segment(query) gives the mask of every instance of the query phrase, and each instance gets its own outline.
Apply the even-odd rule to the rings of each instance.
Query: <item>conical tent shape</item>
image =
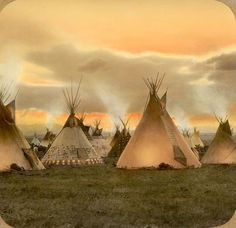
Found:
[[[42,140],[40,145],[43,147],[48,147],[53,141],[55,137],[55,136],[52,131],[51,132],[48,128],[47,131],[45,135]]]
[[[32,169],[37,170],[45,169],[44,165],[42,163],[35,152],[32,150],[30,145],[19,128],[15,125],[14,128],[17,143],[23,151],[25,156],[26,156],[32,168]]]
[[[78,94],[79,86],[75,95],[72,92],[69,96],[69,93],[66,89],[65,93],[65,97],[67,101],[70,113],[70,114],[64,126],[53,142],[51,146],[45,155],[42,160],[46,164],[52,162],[62,162],[60,163],[66,162],[69,164],[74,161],[90,159],[98,157],[94,149],[91,144],[82,130],[80,126],[80,120],[74,115],[79,105],[79,101]]]
[[[202,141],[200,137],[200,132],[195,128],[194,127],[194,131],[191,137],[191,143],[194,148],[200,146],[200,147],[204,147],[204,143]]]
[[[153,81],[147,80],[146,83],[150,91],[148,104],[143,114],[143,116],[134,133],[125,149],[119,159],[117,165],[118,168],[126,168],[130,169],[134,168],[153,167],[159,167],[160,164],[165,163],[175,168],[194,167],[200,167],[201,164],[194,153],[189,147],[168,113],[163,107],[157,93],[161,85],[163,78]]]
[[[114,144],[108,154],[108,157],[113,158],[119,158],[122,153],[123,152],[131,137],[131,136],[127,127],[129,120],[125,123],[122,119],[120,119],[123,125],[123,128],[121,132],[117,131],[115,135],[116,137],[113,142]]]
[[[103,129],[101,128],[99,128],[101,121],[96,120],[95,122],[95,126],[92,136],[94,137],[98,137],[102,136],[102,133]]]
[[[33,138],[31,142],[31,145],[36,146],[40,146],[40,141],[37,136],[36,133],[35,133]]]
[[[11,117],[12,121],[16,122],[15,121],[15,108],[16,110],[15,105],[15,100],[14,100],[7,105],[6,106],[6,107],[9,112],[9,116]]]
[[[187,129],[183,130],[183,135],[185,140],[189,146],[191,149],[192,147],[191,137],[189,131],[190,130],[185,130]]]
[[[119,129],[119,127],[120,126],[116,125],[116,131],[114,135],[111,140],[110,145],[112,148],[114,146],[118,138],[121,133]]]
[[[215,136],[206,153],[203,157],[201,161],[203,162],[201,163],[214,164],[235,164],[236,162],[236,144],[233,139],[232,137],[232,133],[229,122],[228,120],[222,121],[224,120],[220,120],[219,126]]]
[[[167,90],[161,98],[161,104],[163,109],[166,109],[167,97]]]
[[[96,151],[99,157],[106,157],[111,148],[108,141],[102,134],[103,129],[101,128],[99,128],[101,121],[96,120],[94,123],[95,124],[95,128],[93,129],[92,136],[92,140],[90,140],[90,142]]]
[[[78,119],[79,121],[79,125],[88,139],[89,140],[93,139],[92,138],[90,134],[90,126],[84,124],[84,119],[85,121],[86,116],[83,112]]]
[[[4,104],[6,101],[5,97],[9,97],[9,93],[6,89],[2,88],[0,92],[0,171],[4,171],[9,170],[12,164],[15,164],[22,168],[26,170],[37,169],[35,170],[44,169],[44,167],[38,158],[30,148],[28,143],[21,132],[17,127],[15,123],[15,113],[13,113],[15,109],[15,101],[11,101],[10,105],[5,106]]]

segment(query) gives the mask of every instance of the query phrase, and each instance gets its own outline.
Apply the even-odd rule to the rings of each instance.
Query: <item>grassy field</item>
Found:
[[[39,172],[27,172],[23,174],[15,173],[0,175],[0,213],[7,222],[15,227],[58,227],[154,227],[210,227],[221,224],[230,219],[236,207],[236,166],[210,166],[199,169],[193,169],[174,171],[138,170],[132,171],[120,170],[106,166],[98,167],[64,168],[54,168]]]

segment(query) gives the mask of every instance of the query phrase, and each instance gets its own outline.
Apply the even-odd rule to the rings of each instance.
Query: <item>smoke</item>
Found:
[[[54,109],[49,109],[47,113],[47,120],[46,125],[45,127],[51,130],[56,122],[58,116],[60,116],[65,113],[64,110],[64,108],[62,104],[58,100],[58,102],[56,105],[55,103],[51,105],[53,108]]]
[[[120,123],[120,118],[124,119],[127,113],[129,106],[126,102],[122,100],[112,92],[108,86],[100,83],[96,83],[96,91],[97,95],[101,100],[105,106],[107,110],[107,112],[110,116],[111,117],[111,121],[113,124],[116,123]]]
[[[0,64],[0,86],[5,86],[9,87],[9,92],[13,95],[11,96],[15,96],[18,90],[20,82],[20,78],[22,71],[22,66],[21,62],[22,62],[20,58],[12,54],[9,56],[8,54],[6,58],[5,57],[6,61],[1,63]]]
[[[210,114],[211,115],[215,114],[220,117],[224,117],[228,115],[227,111],[229,107],[229,100],[223,95],[222,91],[217,90],[215,87],[207,86],[196,86],[195,88],[194,86],[195,96],[195,107],[202,113]]]
[[[174,117],[176,123],[178,127],[178,128],[183,129],[188,129],[189,127],[188,119],[184,111],[181,107],[177,106],[175,106],[172,108],[172,112],[171,112]]]

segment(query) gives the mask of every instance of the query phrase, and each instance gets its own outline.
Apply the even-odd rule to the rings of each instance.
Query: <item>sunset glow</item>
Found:
[[[52,1],[20,0],[11,4],[2,11],[0,19],[0,74],[6,81],[10,79],[15,82],[16,89],[20,88],[20,92],[17,98],[17,121],[25,130],[30,126],[36,126],[36,131],[43,131],[47,127],[57,126],[56,131],[63,124],[67,117],[62,89],[73,81],[77,83],[83,74],[83,82],[81,88],[81,101],[80,112],[87,112],[86,124],[93,125],[95,119],[101,119],[101,127],[108,131],[114,130],[114,123],[119,122],[119,117],[129,120],[129,129],[134,130],[140,120],[147,97],[147,91],[142,78],[154,76],[159,72],[166,72],[166,76],[161,93],[168,87],[167,107],[170,113],[175,119],[177,125],[182,128],[192,128],[196,126],[205,131],[213,131],[218,126],[213,113],[222,116],[229,114],[233,126],[236,126],[236,110],[233,104],[235,97],[232,91],[235,84],[234,69],[236,46],[236,24],[232,12],[223,4],[214,0],[181,0],[177,1],[169,0],[157,0],[143,1],[139,0],[119,1],[94,1],[72,0],[68,2],[60,0]]]

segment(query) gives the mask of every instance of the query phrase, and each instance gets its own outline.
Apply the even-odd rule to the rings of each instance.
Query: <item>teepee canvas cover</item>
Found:
[[[226,119],[224,122],[222,119],[218,119],[219,123],[219,126],[215,136],[206,153],[203,157],[202,159],[202,163],[213,164],[232,164],[232,163],[236,164],[236,144],[233,139],[232,136],[232,131],[230,127],[229,121]]]
[[[48,147],[53,141],[55,137],[55,136],[52,131],[51,132],[48,128],[47,131],[40,144],[42,147]]]
[[[197,147],[202,147],[202,148],[204,147],[204,143],[202,141],[200,137],[200,131],[195,128],[194,127],[194,131],[191,137],[191,143],[194,148]]]
[[[106,157],[111,148],[108,141],[103,135],[102,133],[103,129],[101,128],[99,128],[101,121],[96,120],[94,124],[95,124],[95,128],[93,129],[92,136],[92,140],[91,138],[90,142],[94,148],[97,153],[99,157]]]
[[[121,133],[119,127],[119,125],[116,125],[116,131],[114,135],[111,140],[110,145],[112,148],[114,146]]]
[[[78,108],[80,102],[79,97],[79,86],[75,94],[71,90],[71,94],[67,89],[64,92],[70,114],[65,124],[60,132],[45,155],[42,160],[46,165],[53,164],[57,165],[62,164],[62,165],[66,164],[70,165],[72,164],[76,165],[83,161],[91,161],[96,163],[101,161],[95,159],[98,157],[94,149],[84,133],[80,126],[80,121],[75,114]]]
[[[85,118],[86,118],[86,114],[82,113],[79,117],[78,119],[79,121],[79,125],[86,136],[88,140],[92,140],[92,138],[90,134],[90,129],[91,127],[87,125],[84,124]]]
[[[191,137],[188,129],[184,129],[186,130],[183,130],[183,135],[185,140],[191,149],[192,147]]]
[[[113,138],[112,143],[113,145],[111,149],[108,154],[108,157],[113,158],[119,158],[122,153],[123,152],[131,137],[131,136],[127,127],[129,120],[125,123],[122,119],[120,119],[123,126],[123,128],[121,132],[120,132],[118,127],[117,130]]]
[[[163,77],[159,80],[149,80],[145,81],[150,91],[148,102],[142,118],[128,144],[118,160],[117,167],[120,168],[126,168],[130,169],[134,168],[153,167],[159,167],[160,164],[164,163],[169,165],[174,168],[196,167],[200,167],[201,164],[186,142],[166,110],[165,105],[166,101],[164,101],[158,97],[157,93],[162,83]]]
[[[41,142],[40,144],[40,141],[37,136],[36,133],[35,133],[33,138],[31,142],[31,145],[34,146],[40,146]]]
[[[92,134],[93,137],[102,137],[102,134],[103,128],[99,128],[101,121],[99,120],[97,120],[94,122],[95,126],[95,127]]]
[[[7,88],[1,88],[0,95],[0,171],[5,171],[9,170],[12,164],[15,164],[20,167],[26,170],[37,169],[35,170],[44,169],[43,165],[36,155],[31,149],[30,146],[24,137],[22,133],[17,127],[15,123],[15,100],[11,102],[5,106],[4,103],[9,99],[10,95]]]

